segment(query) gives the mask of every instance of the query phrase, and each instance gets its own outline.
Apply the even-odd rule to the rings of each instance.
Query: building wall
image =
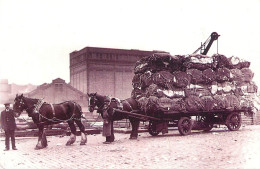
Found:
[[[143,57],[152,55],[155,51],[128,50],[122,49],[100,48],[91,47],[87,47],[79,51],[72,52],[70,55],[70,81],[71,85],[84,93],[88,93],[97,92],[103,95],[107,95],[118,98],[123,99],[131,97],[132,85],[132,79],[134,75],[134,68],[136,61]]]
[[[115,96],[113,97],[123,98],[130,97],[132,88],[132,79],[134,74],[131,66],[127,65],[115,65],[97,64],[93,64],[89,66],[88,73],[88,93],[97,92],[106,95]]]
[[[6,102],[10,102],[11,89],[11,85],[9,83],[8,85],[8,80],[6,79],[1,79],[0,82],[0,104],[4,104]]]
[[[86,108],[88,105],[87,99],[85,94],[79,91],[68,84],[63,80],[61,79],[56,79],[50,84],[44,84],[40,86],[37,87],[37,89],[27,94],[29,96],[27,97],[36,98],[43,98],[45,102],[50,103],[60,103],[66,101],[74,101],[80,104],[81,106]]]

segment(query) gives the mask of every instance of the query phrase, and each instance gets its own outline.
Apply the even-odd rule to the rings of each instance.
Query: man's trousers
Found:
[[[14,130],[5,130],[5,143],[6,149],[9,149],[10,148],[9,143],[10,143],[10,139],[11,137],[12,148],[13,148],[17,147],[15,145],[15,141]]]

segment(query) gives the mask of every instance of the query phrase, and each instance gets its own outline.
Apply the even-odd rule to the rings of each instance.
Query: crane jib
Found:
[[[200,50],[200,53],[204,55],[206,55],[208,52],[211,46],[215,40],[218,40],[218,38],[220,35],[219,36],[217,32],[212,32],[208,39],[202,44],[201,45],[195,52],[192,53],[195,54]]]

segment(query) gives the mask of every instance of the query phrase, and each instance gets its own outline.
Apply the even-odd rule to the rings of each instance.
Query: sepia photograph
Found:
[[[260,87],[260,49],[259,45],[260,33],[260,0],[210,0],[133,0],[129,1],[119,0],[73,0],[0,0],[0,169],[66,169],[70,168],[79,169],[148,169],[260,169]]]

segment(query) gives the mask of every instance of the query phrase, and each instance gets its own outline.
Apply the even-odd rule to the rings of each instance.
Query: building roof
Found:
[[[50,87],[54,84],[62,84],[69,88],[75,92],[76,92],[82,95],[87,95],[85,94],[79,90],[75,88],[69,84],[65,82],[66,81],[60,78],[58,78],[51,81],[53,82],[49,84],[48,83],[44,83],[41,85],[40,85],[34,90],[28,93],[28,95],[33,95],[31,94],[37,93],[38,90],[45,90]]]
[[[79,55],[85,53],[91,52],[100,53],[107,53],[120,54],[124,54],[141,55],[147,55],[158,52],[158,49],[157,51],[155,50],[151,51],[147,51],[135,49],[124,49],[110,48],[94,47],[88,47],[88,46],[78,51],[74,51],[70,53],[70,56],[75,55]],[[163,52],[165,51],[161,51],[159,52]]]

